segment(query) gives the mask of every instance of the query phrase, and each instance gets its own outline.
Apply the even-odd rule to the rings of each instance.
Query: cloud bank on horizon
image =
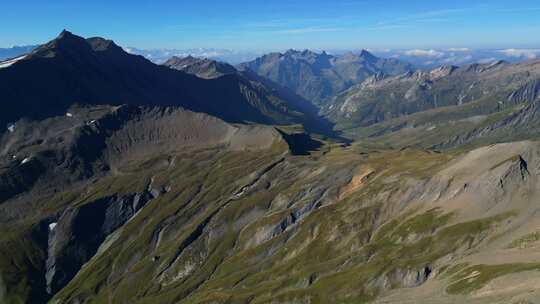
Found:
[[[463,65],[475,63],[489,63],[501,60],[513,62],[536,59],[540,59],[540,48],[536,49],[522,49],[518,48],[498,49],[474,49],[461,47],[459,48],[433,49],[366,49],[370,52],[380,57],[397,59],[411,63],[419,68],[431,68],[446,65]],[[124,47],[125,51],[132,54],[142,55],[149,60],[159,64],[164,62],[172,56],[184,57],[191,56],[211,59],[235,64],[250,61],[268,52],[262,51],[238,50],[219,48],[200,48],[178,49],[141,49],[133,47]],[[25,47],[4,48],[0,48],[0,61],[16,57],[31,51],[36,46],[23,46]],[[359,53],[362,49],[338,49],[334,50],[326,50],[328,53],[338,55],[348,52],[355,52]],[[322,52],[322,49],[316,49],[315,52]]]
[[[431,68],[446,65],[463,65],[477,63],[489,63],[501,60],[515,62],[540,58],[540,49],[519,49],[515,48],[505,49],[480,49],[458,48],[449,48],[447,49],[404,49],[400,50],[384,49],[369,49],[367,50],[380,57],[389,58],[394,58],[412,63],[419,68]],[[145,56],[146,58],[155,62],[160,63],[165,61],[172,56],[184,57],[189,55],[197,57],[203,57],[235,64],[252,60],[264,54],[264,52],[246,51],[238,51],[226,49],[207,49],[203,48],[195,49],[160,49],[148,50],[128,48],[129,52]],[[359,53],[361,49],[328,50],[328,53],[339,55],[348,52],[355,52]],[[319,49],[314,51],[321,52],[324,50]]]
[[[380,57],[389,57],[398,59],[409,62],[420,68],[429,68],[446,65],[463,65],[477,63],[489,63],[501,60],[513,62],[536,59],[540,58],[540,49],[521,49],[517,48],[501,49],[481,49],[459,48],[448,48],[444,49],[407,49],[403,50],[379,49],[369,50]]]

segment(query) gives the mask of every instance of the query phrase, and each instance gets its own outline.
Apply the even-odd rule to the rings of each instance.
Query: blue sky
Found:
[[[492,0],[488,1],[458,0],[449,1],[377,0],[352,1],[306,0],[196,1],[102,1],[63,0],[45,1],[40,0],[6,1],[1,5],[0,32],[0,47],[40,43],[53,38],[64,28],[83,36],[99,36],[111,38],[121,45],[143,48],[181,48],[206,47],[258,50],[279,50],[289,48],[340,49],[353,48],[430,48],[468,47],[473,48],[518,47],[540,47],[540,0]]]

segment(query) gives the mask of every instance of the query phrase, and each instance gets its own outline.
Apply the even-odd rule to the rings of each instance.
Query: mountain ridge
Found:
[[[182,106],[190,110],[208,113],[233,122],[250,121],[265,123],[287,123],[297,121],[303,114],[289,109],[286,101],[276,101],[271,98],[252,91],[248,83],[241,84],[243,80],[234,75],[227,75],[223,78],[206,80],[178,71],[154,64],[138,55],[130,55],[112,41],[100,38],[83,39],[64,30],[57,38],[37,48],[14,64],[0,69],[0,86],[4,100],[17,100],[0,115],[0,124],[4,125],[15,122],[22,117],[37,118],[64,114],[72,104],[108,104],[117,105],[125,103],[143,105],[163,105]],[[221,105],[220,101],[230,103],[226,108]]]

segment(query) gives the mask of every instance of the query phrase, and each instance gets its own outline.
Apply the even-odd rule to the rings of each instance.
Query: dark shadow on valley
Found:
[[[294,155],[308,155],[312,152],[317,151],[323,144],[322,142],[314,139],[307,133],[300,133],[288,134],[278,129],[280,133],[289,146],[290,151]]]

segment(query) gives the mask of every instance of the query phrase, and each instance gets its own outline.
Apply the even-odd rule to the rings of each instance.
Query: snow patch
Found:
[[[1,62],[0,63],[0,69],[9,67],[10,66],[14,64],[20,60],[24,59],[27,55],[24,55],[11,59]]]
[[[29,157],[25,158],[21,161],[20,165],[21,163],[21,165],[27,163],[32,159]]]
[[[50,231],[54,230],[57,225],[57,223],[55,222],[52,223],[48,225]]]
[[[66,114],[67,117],[73,117],[73,114],[68,112]]]
[[[11,133],[13,133],[15,130],[15,125],[14,123],[10,123],[9,125],[8,123],[7,130]]]

